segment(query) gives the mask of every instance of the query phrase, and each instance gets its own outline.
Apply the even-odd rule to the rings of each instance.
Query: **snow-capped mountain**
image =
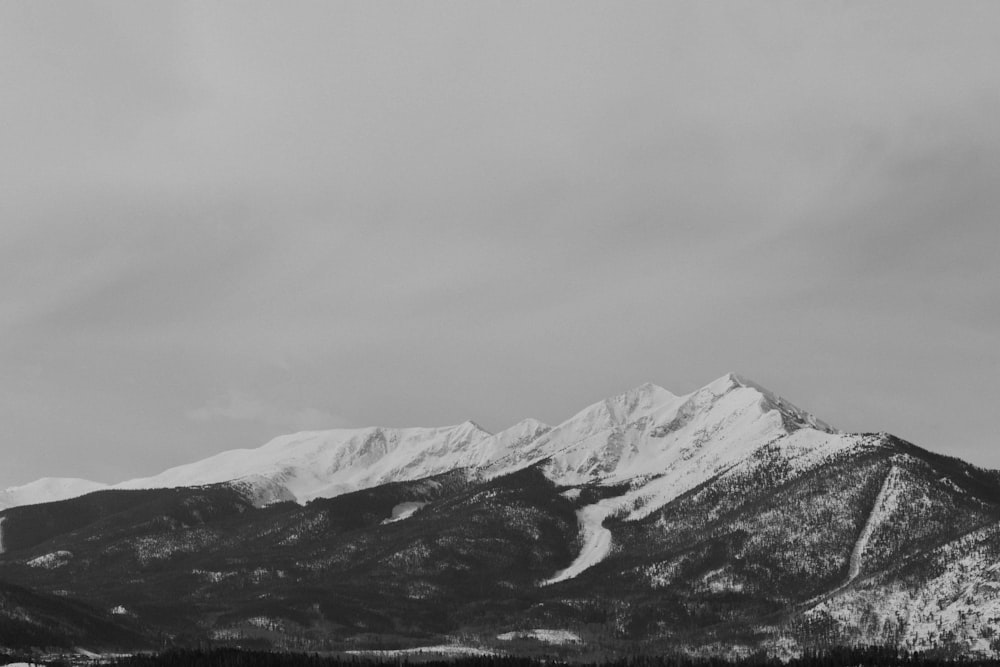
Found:
[[[390,482],[418,479],[457,469],[473,470],[486,466],[535,440],[552,428],[536,420],[526,419],[503,431],[492,435],[470,420],[455,426],[431,428],[386,428],[342,429],[302,432],[278,437],[258,448],[226,451],[199,461],[175,467],[153,476],[129,480],[111,485],[79,479],[44,479],[0,492],[0,508],[64,500],[100,490],[123,490],[191,487],[230,482],[260,504],[283,500],[307,501],[320,497],[329,497]]]
[[[643,512],[647,513],[763,449],[776,447],[801,469],[842,448],[853,446],[855,438],[839,434],[835,429],[756,384],[734,374],[728,374],[689,395],[679,396],[651,383],[591,405],[538,438],[487,466],[491,474],[502,474],[544,461],[543,469],[549,478],[563,485],[628,483],[633,487],[632,500],[643,498]]]
[[[535,419],[527,419],[496,434],[489,433],[470,420],[455,426],[435,428],[392,428],[342,429],[299,433],[278,437],[258,449],[228,451],[198,462],[173,468],[153,477],[131,480],[115,485],[115,489],[142,489],[188,487],[233,481],[261,502],[293,499],[299,502],[331,497],[392,482],[416,480],[455,470],[477,470],[535,440],[551,428]]]
[[[259,448],[227,451],[198,462],[173,468],[153,477],[127,481],[115,486],[122,489],[140,489],[186,487],[236,481],[256,487],[283,487],[294,499],[303,502],[319,497],[329,497],[390,482],[416,479],[470,466],[485,454],[481,449],[495,447],[492,436],[471,421],[454,426],[435,428],[388,428],[344,429],[298,433],[276,438]]]
[[[748,380],[729,374],[692,393],[680,396],[649,383],[592,405],[553,428],[531,418],[493,435],[472,422],[440,428],[368,428],[302,432],[276,438],[259,448],[228,451],[148,477],[107,485],[77,480],[60,483],[42,481],[7,491],[0,499],[7,506],[60,500],[104,488],[121,489],[171,488],[233,482],[260,503],[292,499],[303,502],[397,481],[412,480],[462,468],[488,477],[503,474],[546,460],[545,473],[563,486],[597,481],[609,484],[657,478],[656,489],[650,489],[664,502],[759,449],[803,428],[833,434],[829,426]]]
[[[130,621],[129,626],[107,625],[108,635],[158,638],[200,631],[206,641],[271,641],[311,649],[356,647],[374,634],[440,640],[457,632],[486,644],[564,635],[630,652],[630,642],[642,641],[647,650],[713,652],[724,645],[742,654],[762,649],[778,656],[841,644],[877,644],[956,655],[989,655],[1000,648],[1000,474],[924,450],[886,434],[842,433],[749,380],[730,374],[684,396],[649,383],[592,405],[553,427],[529,419],[492,436],[472,422],[441,428],[375,428],[306,432],[280,437],[256,449],[236,450],[109,488],[78,480],[45,480],[7,492],[0,513],[0,579],[32,587],[16,606],[0,585],[0,613],[30,618],[55,597]]]

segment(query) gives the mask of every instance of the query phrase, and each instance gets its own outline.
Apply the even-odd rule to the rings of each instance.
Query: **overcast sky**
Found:
[[[472,419],[495,431],[530,415],[555,424],[590,403],[648,380],[685,394],[732,370],[751,378],[842,429],[892,432],[925,447],[1000,468],[1000,121],[1000,2],[433,2],[266,2],[31,2],[0,4],[0,488],[46,476],[79,476],[112,483],[300,429],[341,426],[450,424]]]

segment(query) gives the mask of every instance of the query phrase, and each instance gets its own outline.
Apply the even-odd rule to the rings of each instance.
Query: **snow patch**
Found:
[[[72,560],[73,556],[72,552],[62,550],[50,553],[39,556],[26,562],[26,565],[33,568],[53,569],[64,566]]]
[[[405,502],[397,505],[392,509],[391,517],[381,522],[384,524],[391,523],[407,519],[412,516],[418,511],[428,504],[427,502]]]
[[[212,583],[218,583],[222,581],[236,576],[237,572],[228,571],[230,572],[209,571],[198,569],[194,569],[190,573]]]
[[[478,647],[454,644],[439,645],[390,650],[352,650],[344,652],[351,655],[363,655],[383,657],[406,656],[424,654],[432,654],[454,656],[489,656],[498,654],[495,650]]]
[[[532,629],[528,630],[512,631],[497,635],[497,639],[503,641],[511,641],[517,639],[532,639],[549,644],[559,645],[583,643],[579,635],[569,630],[553,629]]]

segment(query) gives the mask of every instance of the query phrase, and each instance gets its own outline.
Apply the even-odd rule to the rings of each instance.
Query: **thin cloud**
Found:
[[[207,422],[219,420],[256,422],[269,426],[299,430],[313,430],[334,428],[348,426],[345,419],[328,411],[312,407],[302,408],[289,408],[275,405],[237,391],[231,391],[224,396],[218,398],[204,406],[186,411],[185,418],[197,422]]]

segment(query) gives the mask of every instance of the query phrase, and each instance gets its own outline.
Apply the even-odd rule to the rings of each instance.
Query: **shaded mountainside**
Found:
[[[307,504],[284,503],[263,508],[234,504],[229,512],[213,511],[221,498],[231,500],[232,491],[214,488],[170,492],[169,497],[121,511],[24,549],[11,549],[0,559],[0,573],[38,588],[84,599],[163,628],[172,634],[196,636],[204,630],[204,618],[213,618],[213,637],[237,635],[247,619],[275,618],[284,631],[315,643],[332,634],[392,632],[409,615],[403,628],[421,633],[447,632],[471,609],[485,608],[522,590],[532,590],[536,581],[548,574],[549,561],[570,559],[576,524],[571,504],[534,468],[472,487],[454,475],[389,485]],[[60,513],[52,506],[8,509],[10,543],[24,543],[18,531],[39,508]],[[79,515],[93,503],[90,497],[62,502],[64,514]],[[416,502],[421,508],[405,519],[392,521],[394,507]],[[127,518],[135,523],[131,534],[108,529]]]
[[[595,667],[867,667],[935,667],[942,662],[936,655],[902,654],[886,648],[866,647],[862,648],[844,648],[817,655],[811,654],[785,662],[757,654],[730,661],[707,658],[697,659],[682,655],[637,655],[615,659],[599,659],[592,662]],[[288,652],[280,653],[233,649],[208,650],[174,650],[152,655],[123,656],[109,662],[116,667],[343,667],[360,665],[397,665],[398,657],[378,655],[364,657],[337,655],[328,656]],[[484,656],[447,657],[432,653],[408,655],[407,660],[429,667],[540,667],[547,665],[557,667],[568,663],[553,660],[550,656],[522,657],[488,655]],[[965,665],[996,665],[1000,663],[992,659],[959,663]]]
[[[0,580],[0,646],[9,649],[28,649],[40,647],[67,649],[83,644],[98,650],[103,649],[132,650],[153,648],[149,629],[130,619],[123,619],[85,603],[63,596],[42,594]]]
[[[1000,476],[883,434],[843,434],[741,377],[727,376],[696,392],[679,397],[651,384],[594,405],[554,428],[526,421],[500,441],[471,427],[446,432],[464,449],[447,460],[480,462],[416,479],[401,479],[299,504],[273,492],[265,504],[254,477],[178,489],[106,490],[52,503],[14,507],[0,512],[0,581],[17,582],[20,596],[37,596],[14,617],[49,630],[36,641],[75,646],[229,643],[301,650],[339,650],[457,644],[518,653],[553,651],[567,657],[660,653],[791,656],[835,646],[873,644],[952,655],[992,656],[1000,647]],[[45,625],[40,607],[59,603],[84,615]],[[408,450],[406,464],[437,471],[430,454]],[[81,626],[83,617],[111,625]]]

